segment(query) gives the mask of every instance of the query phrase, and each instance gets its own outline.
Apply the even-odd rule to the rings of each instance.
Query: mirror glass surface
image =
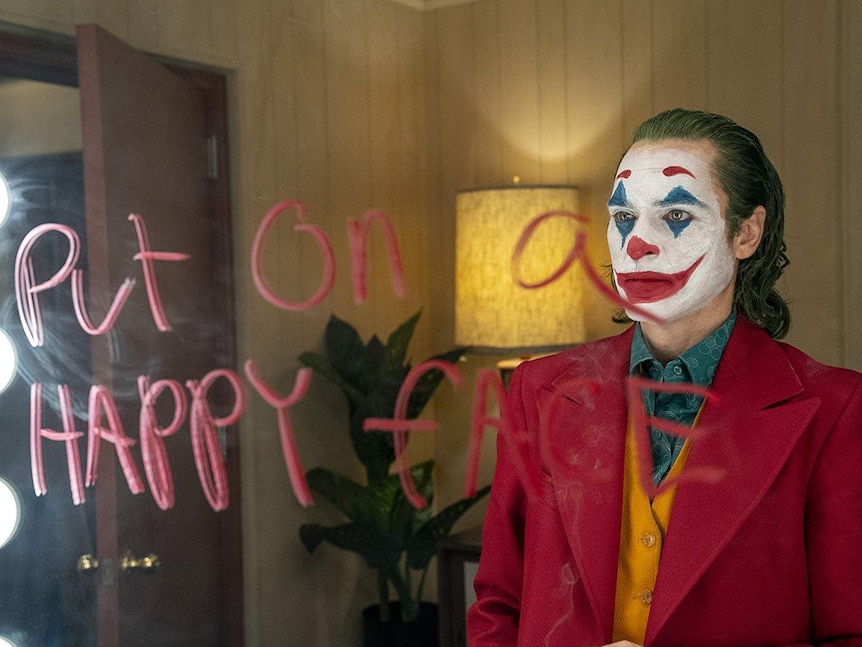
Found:
[[[92,500],[76,506],[71,500],[66,451],[63,442],[43,442],[43,464],[50,496],[36,496],[33,483],[30,434],[31,384],[43,384],[42,427],[62,431],[57,385],[68,384],[74,396],[77,427],[86,411],[86,394],[91,374],[90,341],[77,327],[68,326],[70,292],[65,285],[40,294],[43,316],[47,322],[45,346],[37,350],[30,346],[23,332],[16,307],[14,273],[16,252],[27,232],[41,224],[55,221],[75,228],[85,244],[79,89],[28,80],[2,78],[0,82],[0,170],[5,177],[9,196],[8,215],[0,227],[0,327],[15,353],[0,348],[0,382],[8,382],[0,397],[0,480],[0,525],[0,541],[8,533],[9,541],[0,548],[0,646],[95,645],[95,577],[77,570],[80,556],[95,553],[95,520]],[[34,255],[34,272],[41,281],[53,275],[65,259],[69,247],[61,235],[50,235],[37,242],[39,254]],[[20,519],[13,522],[9,510],[19,504]],[[85,251],[77,267],[86,267]],[[13,370],[9,358],[18,357]]]

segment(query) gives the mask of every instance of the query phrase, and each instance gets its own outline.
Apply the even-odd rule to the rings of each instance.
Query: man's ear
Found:
[[[755,252],[763,236],[766,213],[764,206],[758,206],[752,213],[750,217],[742,221],[740,228],[733,240],[733,244],[735,256],[738,260],[742,260],[751,257]]]

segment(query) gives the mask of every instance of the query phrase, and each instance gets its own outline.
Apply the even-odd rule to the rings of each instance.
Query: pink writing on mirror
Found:
[[[192,403],[190,421],[192,444],[196,468],[206,498],[213,510],[219,511],[227,508],[229,503],[228,482],[224,458],[218,434],[218,428],[232,425],[239,421],[246,408],[245,393],[239,377],[234,371],[223,369],[208,372],[200,382],[192,380],[187,381],[186,385],[192,395]],[[235,397],[233,409],[228,415],[218,418],[213,415],[208,399],[208,394],[215,381],[221,378],[226,380],[232,388]]]
[[[177,380],[162,379],[152,383],[148,375],[137,378],[140,401],[139,434],[144,471],[154,500],[162,510],[173,508],[176,496],[165,440],[178,432],[188,418],[195,464],[202,490],[210,506],[216,511],[225,509],[229,502],[227,474],[217,429],[237,423],[246,409],[245,392],[235,372],[217,368],[199,381],[189,380],[185,385],[191,395],[191,412],[186,392]],[[261,222],[252,251],[252,276],[262,296],[282,310],[305,310],[318,304],[331,292],[335,277],[335,258],[329,239],[319,227],[308,223],[304,204],[284,200],[273,207]],[[113,328],[135,285],[135,280],[127,277],[118,289],[101,324],[94,324],[85,304],[83,270],[76,268],[81,252],[81,238],[70,226],[49,222],[31,229],[23,240],[16,255],[15,280],[19,316],[29,343],[36,348],[44,346],[44,328],[39,295],[71,278],[72,307],[81,329],[91,335],[103,335]],[[76,505],[86,502],[85,487],[95,487],[102,439],[112,444],[131,493],[144,493],[145,487],[130,450],[137,442],[126,434],[110,390],[100,385],[91,386],[88,415],[86,476],[82,475],[77,441],[84,433],[77,430],[68,385],[58,385],[63,432],[43,428],[42,383],[31,386],[31,471],[36,495],[47,494],[42,447],[43,439],[65,443],[72,499]],[[319,290],[307,302],[291,303],[277,296],[266,283],[261,268],[261,256],[266,235],[281,213],[292,208],[296,211],[299,222],[293,231],[310,234],[319,245],[324,261],[324,274]],[[304,397],[311,383],[311,369],[300,369],[294,390],[285,398],[281,398],[258,375],[252,359],[245,365],[248,378],[261,397],[276,410],[285,462],[297,500],[305,507],[313,502],[297,451],[288,409]],[[387,214],[371,209],[359,220],[347,220],[355,302],[367,301],[366,270],[368,237],[375,222],[382,229],[392,273],[393,291],[402,299],[407,293],[396,234]],[[152,250],[144,218],[131,213],[139,250],[132,259],[141,263],[150,312],[157,329],[163,332],[173,330],[164,308],[154,263],[187,261],[189,254]],[[49,234],[64,236],[67,246],[66,260],[45,280],[38,282],[33,264],[38,242]],[[213,382],[220,378],[228,381],[236,398],[230,415],[219,418],[213,416],[206,397]],[[173,397],[173,416],[168,426],[161,426],[155,411],[155,401],[167,390]]]
[[[187,397],[180,383],[174,380],[159,380],[151,384],[148,376],[139,376],[138,387],[141,404],[139,426],[142,458],[153,498],[160,509],[167,510],[173,507],[175,502],[175,493],[172,475],[165,446],[164,439],[176,433],[184,421],[187,413]],[[165,427],[160,427],[154,404],[165,389],[171,393],[174,402],[172,421]]]
[[[257,391],[266,402],[276,410],[283,455],[293,490],[296,497],[300,504],[306,507],[313,504],[313,499],[299,457],[293,432],[291,419],[288,411],[289,407],[302,400],[310,387],[312,372],[311,368],[303,368],[298,371],[294,388],[286,398],[280,398],[271,387],[262,380],[258,374],[255,362],[250,359],[245,364],[245,372],[247,377]]]
[[[557,217],[569,219],[580,225],[588,224],[589,219],[573,212],[562,210],[555,210],[540,214],[529,222],[520,235],[512,256],[512,276],[516,283],[525,289],[537,289],[547,286],[561,278],[575,262],[580,263],[588,279],[599,293],[621,308],[641,315],[654,323],[662,323],[662,320],[644,309],[629,302],[618,294],[605,283],[598,274],[586,248],[587,234],[581,227],[576,230],[573,246],[559,267],[547,277],[534,282],[527,282],[520,273],[521,260],[531,239],[540,226],[551,219]]]
[[[19,317],[28,340],[33,347],[44,346],[44,331],[38,294],[58,286],[71,276],[73,308],[80,327],[90,335],[101,335],[112,329],[134,286],[134,280],[127,277],[118,290],[101,325],[94,325],[84,304],[83,287],[83,271],[75,267],[80,256],[81,244],[78,234],[68,226],[56,223],[47,223],[38,226],[28,232],[17,251],[14,269],[14,279]],[[139,215],[131,214],[128,219],[133,222],[137,233],[139,252],[132,257],[142,262],[146,290],[151,312],[158,329],[164,332],[172,330],[165,314],[155,273],[153,261],[181,261],[190,258],[185,254],[170,252],[154,252],[150,250],[148,234],[143,220]],[[66,259],[50,278],[40,283],[36,282],[33,260],[34,247],[41,238],[52,232],[62,234],[68,241],[68,251]]]
[[[134,494],[142,493],[145,489],[131,454],[130,448],[136,442],[126,435],[113,397],[104,386],[94,385],[91,389],[89,395],[87,461],[85,485],[89,487],[95,486],[97,479],[97,468],[99,459],[100,439],[105,439],[113,444],[130,490]],[[103,411],[107,418],[107,427],[102,427]]]
[[[62,433],[43,427],[42,384],[34,383],[31,387],[30,420],[31,470],[35,493],[40,496],[48,492],[44,470],[42,439],[66,443],[67,465],[73,501],[78,506],[86,501],[84,486],[94,487],[98,479],[98,466],[101,440],[109,441],[114,447],[130,492],[140,495],[145,489],[131,453],[136,441],[126,434],[112,395],[104,386],[91,385],[89,396],[86,479],[82,478],[77,441],[84,433],[75,429],[69,386],[58,385]],[[190,425],[194,460],[202,489],[210,506],[217,511],[225,509],[229,502],[226,471],[217,429],[237,422],[246,408],[245,393],[238,375],[230,370],[220,369],[208,372],[200,381],[189,380],[186,385],[191,395]],[[155,502],[163,511],[173,507],[175,496],[172,476],[163,439],[176,433],[184,421],[188,409],[186,396],[178,382],[171,380],[159,380],[151,385],[148,377],[142,376],[137,379],[141,401],[140,426],[141,451],[147,476]],[[209,390],[217,379],[227,380],[235,396],[233,409],[228,415],[218,418],[213,415],[208,399]],[[173,394],[174,408],[171,423],[166,427],[160,427],[154,409],[155,401],[165,389]]]
[[[256,233],[251,250],[251,273],[255,286],[263,298],[280,309],[291,311],[301,311],[310,309],[320,304],[329,294],[333,288],[336,274],[336,261],[332,246],[326,234],[317,226],[309,223],[305,205],[299,201],[285,200],[274,205],[264,217]],[[305,301],[297,302],[288,301],[275,293],[264,275],[262,264],[263,251],[267,235],[281,214],[289,210],[295,211],[298,222],[293,228],[294,232],[306,233],[312,236],[317,244],[323,259],[323,275],[317,291]],[[360,221],[348,219],[348,230],[352,269],[352,280],[355,303],[361,304],[367,301],[367,240],[373,223],[377,221],[383,230],[392,276],[393,291],[400,298],[406,297],[406,286],[399,247],[393,226],[385,213],[378,210],[367,211]]]
[[[33,383],[30,390],[31,397],[30,418],[31,470],[34,489],[37,496],[46,494],[48,491],[42,455],[42,438],[65,443],[70,485],[73,502],[77,505],[83,504],[85,500],[83,480],[81,476],[79,451],[77,440],[84,433],[76,431],[69,388],[65,385],[58,386],[63,432],[43,428],[41,400],[42,396],[42,384]]]
[[[138,376],[140,449],[147,484],[159,509],[173,508],[176,496],[166,443],[188,420],[197,475],[208,504],[217,512],[229,506],[228,478],[218,430],[238,422],[246,409],[246,396],[240,377],[233,370],[217,369],[182,386],[177,380]],[[251,248],[251,275],[260,296],[282,310],[304,311],[320,304],[332,291],[336,274],[336,259],[328,236],[318,227],[310,223],[303,203],[287,199],[274,205],[261,221]],[[31,229],[19,247],[15,264],[15,283],[19,315],[29,343],[36,348],[45,345],[39,294],[72,279],[72,306],[80,327],[90,335],[101,335],[113,328],[136,282],[127,277],[118,289],[101,324],[94,324],[84,302],[83,270],[76,268],[82,246],[78,234],[66,225],[51,223]],[[58,385],[62,432],[43,427],[42,384],[31,385],[30,426],[32,479],[37,496],[47,493],[41,445],[45,440],[64,443],[73,503],[80,504],[86,500],[84,488],[97,483],[101,439],[112,444],[131,493],[146,491],[131,451],[137,441],[126,434],[110,390],[93,384],[89,396],[86,477],[81,474],[78,440],[85,433],[76,429],[68,385]],[[292,231],[312,236],[323,259],[323,274],[316,292],[304,301],[289,301],[275,293],[263,273],[262,257],[267,236],[279,217],[292,210],[298,220]],[[531,455],[531,438],[514,436],[504,411],[505,392],[498,373],[486,369],[478,374],[473,406],[464,493],[468,497],[476,493],[481,442],[485,427],[495,427],[512,456],[526,490],[536,493],[541,486]],[[407,499],[418,509],[427,505],[412,479],[407,452],[407,432],[436,430],[434,421],[406,419],[411,390],[426,371],[437,369],[457,388],[463,380],[455,365],[433,359],[413,369],[402,384],[392,418],[368,418],[364,430],[392,432],[398,474]],[[254,359],[245,363],[245,375],[257,393],[276,411],[283,456],[294,494],[303,507],[314,503],[299,457],[289,411],[305,397],[311,381],[312,369],[299,369],[292,391],[284,398],[260,377]],[[407,291],[396,233],[387,215],[379,210],[368,210],[360,220],[347,220],[354,301],[359,304],[367,301],[367,241],[374,224],[382,230],[395,295],[403,299]],[[576,231],[571,251],[555,272],[539,281],[528,283],[520,274],[520,264],[533,234],[549,219],[563,216],[582,226],[588,219],[572,212],[552,211],[535,217],[522,232],[512,256],[512,278],[525,289],[539,289],[557,280],[578,261],[595,289],[621,307],[650,316],[617,295],[600,277],[586,252],[586,232]],[[143,217],[133,214],[128,217],[135,229],[139,250],[132,259],[140,261],[151,314],[158,331],[171,331],[156,277],[155,262],[179,262],[189,259],[187,253],[152,251]],[[37,241],[50,233],[63,235],[69,245],[65,260],[48,279],[37,282],[33,260]],[[234,395],[232,411],[221,417],[214,416],[207,398],[215,381],[226,380]],[[156,415],[155,402],[169,392],[174,408],[169,424],[163,425]],[[501,415],[488,415],[488,399],[492,396]],[[554,405],[543,413],[543,430]],[[634,420],[645,429],[647,420],[636,415]],[[715,472],[696,476],[707,479],[717,479]],[[542,460],[559,462],[556,456],[541,456]]]

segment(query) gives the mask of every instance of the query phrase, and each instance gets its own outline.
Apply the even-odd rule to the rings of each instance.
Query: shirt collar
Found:
[[[736,312],[733,308],[731,313],[718,328],[709,335],[682,353],[678,358],[688,371],[692,383],[706,387],[710,386],[720,360],[736,321]],[[630,374],[636,373],[639,366],[645,362],[659,364],[649,350],[644,339],[639,321],[636,325],[632,341],[630,361]]]

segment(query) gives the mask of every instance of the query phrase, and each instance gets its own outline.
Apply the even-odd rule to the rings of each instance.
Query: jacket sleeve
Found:
[[[524,563],[524,536],[527,502],[527,492],[518,475],[513,438],[522,438],[526,427],[522,395],[523,364],[513,375],[508,394],[506,412],[510,432],[508,439],[502,431],[497,434],[497,459],[488,508],[484,522],[482,551],[478,572],[473,581],[478,601],[469,609],[467,621],[468,645],[472,647],[512,647],[517,646]]]

